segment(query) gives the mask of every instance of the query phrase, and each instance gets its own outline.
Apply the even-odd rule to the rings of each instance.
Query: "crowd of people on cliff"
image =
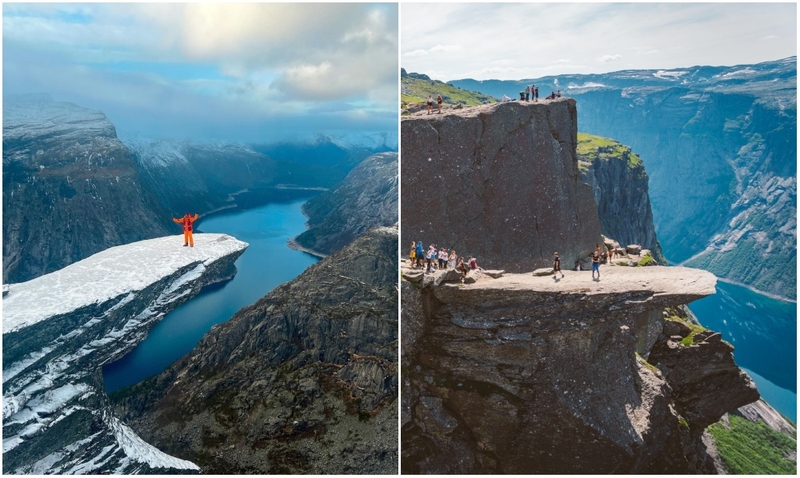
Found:
[[[426,251],[421,241],[412,242],[409,257],[412,269],[422,268],[426,273],[432,273],[438,270],[446,270],[451,269],[460,271],[462,280],[465,278],[469,270],[479,270],[476,257],[468,256],[466,263],[463,257],[459,256],[453,248],[449,251],[445,248],[439,248],[434,244],[430,244]]]
[[[462,281],[470,270],[480,270],[475,257],[469,255],[466,262],[458,255],[454,249],[439,248],[434,244],[430,244],[426,252],[422,241],[412,241],[409,253],[409,258],[412,269],[421,269],[428,273],[433,273],[437,271],[456,270],[460,272]],[[600,280],[600,272],[599,267],[601,263],[606,263],[614,257],[615,252],[612,248],[607,252],[603,252],[598,242],[594,251],[591,256],[592,272],[592,279]],[[559,272],[564,277],[558,252],[554,252],[553,268],[553,279],[557,279]],[[580,261],[576,261],[573,270],[580,271],[581,267]]]

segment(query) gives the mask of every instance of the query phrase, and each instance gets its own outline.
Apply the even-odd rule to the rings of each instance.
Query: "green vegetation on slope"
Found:
[[[734,249],[709,253],[704,253],[688,261],[683,265],[707,270],[721,277],[731,278],[739,282],[750,285],[757,290],[782,296],[792,299],[796,299],[796,252],[789,243],[784,248],[770,254],[763,254],[763,246],[753,234],[740,239]],[[759,259],[757,267],[753,264],[755,258]]]
[[[443,102],[450,105],[461,104],[465,106],[475,106],[477,105],[497,102],[492,97],[450,85],[437,80],[433,80],[409,76],[406,75],[401,77],[401,108],[405,110],[410,104],[424,103],[429,95],[435,99],[440,93],[443,98]]]
[[[585,161],[591,162],[598,158],[607,161],[611,159],[625,158],[630,169],[639,167],[643,167],[642,160],[626,146],[623,145],[612,139],[579,132],[578,135],[577,154]]]
[[[788,458],[789,454],[795,452],[797,445],[796,440],[771,428],[762,421],[754,423],[744,418],[734,415],[729,415],[730,423],[730,429],[726,429],[721,423],[711,425],[708,429],[715,441],[724,465],[729,474],[796,474],[796,462]]]

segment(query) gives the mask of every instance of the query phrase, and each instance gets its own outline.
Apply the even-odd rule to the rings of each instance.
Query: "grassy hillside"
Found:
[[[720,423],[714,424],[708,428],[715,441],[726,471],[730,474],[785,474],[796,475],[796,461],[789,457],[795,454],[797,445],[796,440],[771,428],[762,422],[755,423],[735,415],[729,415],[730,421],[730,430]]]
[[[450,105],[461,104],[465,106],[472,106],[483,104],[497,102],[494,98],[483,94],[459,88],[442,82],[437,80],[432,80],[425,75],[413,73],[407,75],[403,69],[401,75],[401,109],[405,109],[414,104],[423,103],[430,94],[435,100],[438,94],[442,95],[444,104]]]
[[[643,165],[640,158],[627,147],[612,139],[594,135],[579,132],[578,135],[577,153],[579,160],[584,161],[592,162],[597,158],[604,160],[627,157],[628,167],[632,169]]]

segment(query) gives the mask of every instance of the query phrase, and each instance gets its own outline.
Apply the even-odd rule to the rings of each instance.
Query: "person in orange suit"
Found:
[[[177,219],[173,217],[173,222],[183,225],[184,237],[184,247],[189,246],[193,247],[193,237],[192,232],[193,230],[192,223],[198,219],[199,215],[197,212],[193,217],[187,211],[182,218]]]

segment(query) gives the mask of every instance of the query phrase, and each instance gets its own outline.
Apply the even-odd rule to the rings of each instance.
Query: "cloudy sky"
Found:
[[[660,69],[707,65],[734,65],[774,60],[797,55],[797,12],[795,3],[771,4],[703,4],[681,3],[659,4],[597,4],[401,4],[401,66],[410,72],[420,72],[443,81],[467,78],[480,79],[521,79],[568,73],[601,73],[626,69]]]
[[[9,4],[3,4],[3,94],[48,93],[57,101],[68,101],[105,112],[121,133],[180,139],[217,139],[258,142],[313,137],[320,133],[339,135],[356,132],[389,132],[396,137],[398,108],[397,87],[398,14],[396,4]]]

